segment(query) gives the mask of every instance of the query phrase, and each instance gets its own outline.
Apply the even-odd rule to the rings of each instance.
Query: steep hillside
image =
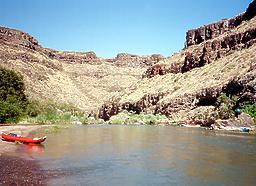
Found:
[[[128,65],[117,65],[113,59],[111,63],[99,58],[98,58],[94,52],[62,52],[44,48],[40,46],[37,40],[31,36],[23,32],[17,30],[1,27],[0,28],[0,65],[21,72],[25,79],[27,93],[31,99],[49,100],[58,102],[71,103],[88,113],[92,111],[96,111],[105,101],[109,100],[114,96],[118,96],[126,88],[140,80],[146,65],[138,65],[130,68]]]
[[[168,115],[173,121],[182,121],[192,119],[200,114],[207,116],[212,112],[218,96],[222,93],[226,93],[229,95],[236,95],[242,100],[256,100],[256,16],[256,1],[253,1],[249,6],[246,12],[234,18],[225,20],[196,29],[187,32],[186,45],[184,49],[170,57],[159,62],[155,65],[148,68],[144,75],[144,79],[135,84],[127,90],[128,94],[124,94],[120,97],[116,97],[116,101],[103,105],[99,112],[100,117],[106,120],[115,114],[123,110],[134,111],[138,113],[142,112],[156,114],[158,113]]]

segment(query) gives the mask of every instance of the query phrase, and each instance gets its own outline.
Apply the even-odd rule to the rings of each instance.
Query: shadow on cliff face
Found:
[[[253,0],[253,2],[249,4],[249,6],[243,16],[244,21],[245,20],[249,20],[253,18],[256,14],[256,10],[255,12],[256,8],[256,0]]]

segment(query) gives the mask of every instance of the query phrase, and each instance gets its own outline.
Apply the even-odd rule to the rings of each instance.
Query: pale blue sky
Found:
[[[95,51],[98,56],[103,57],[114,57],[117,53],[124,52],[135,54],[144,55],[159,53],[168,56],[184,47],[185,33],[188,29],[194,28],[217,21],[223,18],[229,18],[245,11],[251,0],[149,0],[52,0],[0,0],[0,25],[6,27],[15,28],[26,32],[37,38],[42,46],[59,50],[82,51]]]

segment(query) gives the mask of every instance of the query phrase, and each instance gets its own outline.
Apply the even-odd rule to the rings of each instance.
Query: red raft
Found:
[[[10,142],[14,142],[18,141],[16,142],[35,144],[39,144],[45,141],[46,139],[46,137],[42,137],[34,138],[26,137],[19,135],[11,133],[7,134],[6,133],[2,133],[2,140]]]

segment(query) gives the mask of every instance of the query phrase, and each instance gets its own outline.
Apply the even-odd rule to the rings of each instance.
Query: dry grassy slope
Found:
[[[96,110],[106,101],[110,99],[114,96],[118,96],[124,89],[135,83],[140,79],[142,74],[145,69],[137,68],[124,68],[115,66],[112,64],[103,62],[95,64],[77,64],[79,63],[69,64],[50,58],[40,51],[29,50],[25,48],[12,46],[7,44],[0,43],[0,65],[21,72],[23,75],[26,83],[27,93],[32,99],[53,100],[57,102],[67,103],[71,103],[88,113]]]
[[[73,94],[77,95],[78,98],[83,96],[87,98],[86,102],[79,99],[74,100],[69,98],[65,98],[66,100],[70,99],[70,103],[75,101],[75,105],[78,105],[79,107],[89,111],[92,110],[96,110],[105,102],[113,97],[119,97],[122,92],[128,87],[137,82],[141,78],[142,72],[146,69],[134,68],[124,68],[115,66],[108,63],[103,63],[99,65],[75,64],[63,64],[64,72],[71,81],[70,85],[77,87],[74,92],[72,87],[65,87],[66,91],[71,91],[70,97]],[[65,79],[62,80],[65,81]]]
[[[251,66],[256,63],[256,44],[254,46],[248,49],[236,52],[224,58],[218,60],[213,63],[204,66],[200,68],[196,68],[186,73],[170,74],[172,73],[161,76],[156,76],[152,78],[148,79],[144,79],[136,84],[133,89],[136,89],[127,95],[124,95],[120,101],[122,103],[129,102],[127,101],[134,102],[138,101],[146,94],[157,94],[161,92],[168,93],[158,102],[164,104],[169,102],[178,97],[182,97],[186,95],[194,94],[201,91],[203,89],[210,87],[221,87],[236,77],[241,77],[248,73],[256,75],[256,69],[249,71]]]

